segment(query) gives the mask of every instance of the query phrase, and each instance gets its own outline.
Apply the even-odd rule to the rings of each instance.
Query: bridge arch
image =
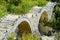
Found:
[[[39,22],[45,20],[49,21],[48,20],[48,15],[47,11],[43,11],[40,16],[39,21]]]
[[[32,26],[31,22],[28,18],[24,17],[20,18],[16,21],[14,25],[13,32],[17,33],[16,34],[16,36],[18,32],[20,32],[22,36],[22,32],[23,34],[25,31],[26,34],[31,33],[32,33]]]
[[[43,28],[41,24],[44,24],[43,21],[48,21],[48,13],[46,9],[43,9],[40,14],[39,16],[38,27],[39,32],[41,33],[41,31]]]

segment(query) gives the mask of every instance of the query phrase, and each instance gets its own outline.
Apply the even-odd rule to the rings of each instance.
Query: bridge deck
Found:
[[[10,14],[6,15],[2,18],[0,20],[0,40],[1,40],[1,37],[2,39],[5,35],[4,34],[8,32],[12,27],[12,23],[13,25],[15,21],[19,16],[17,15],[13,15]]]

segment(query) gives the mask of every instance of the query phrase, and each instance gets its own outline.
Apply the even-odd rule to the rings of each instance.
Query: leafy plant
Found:
[[[40,40],[40,39],[37,35],[29,34],[31,33],[27,34],[23,34],[22,37],[18,38],[18,40]]]
[[[5,16],[3,15],[7,14],[6,6],[0,5],[0,17]]]
[[[0,0],[0,6],[1,7],[4,6],[2,11],[1,8],[0,9],[0,16],[7,14],[6,13],[19,14],[24,14],[28,13],[31,8],[36,5],[39,6],[43,6],[48,2],[45,0]]]
[[[60,40],[60,32],[58,32],[55,36],[55,40]]]
[[[13,33],[9,34],[7,40],[14,40],[15,35],[16,34]]]

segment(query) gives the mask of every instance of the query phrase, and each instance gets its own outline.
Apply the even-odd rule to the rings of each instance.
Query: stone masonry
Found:
[[[29,13],[22,15],[16,15],[8,14],[1,18],[0,21],[0,40],[8,40],[6,38],[8,35],[9,34],[15,31],[18,25],[23,21],[27,21],[29,23],[31,30],[32,33],[34,34],[38,34],[40,37],[40,33],[38,29],[39,20],[44,11],[45,11],[48,16],[48,22],[51,18],[51,14],[52,16],[53,9],[56,4],[55,2],[51,3],[53,2],[49,2],[46,4],[47,5],[42,7],[34,6],[29,12]]]

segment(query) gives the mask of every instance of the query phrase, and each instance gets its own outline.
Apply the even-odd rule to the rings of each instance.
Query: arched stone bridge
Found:
[[[41,7],[35,6],[30,10],[28,14],[20,15],[16,15],[8,14],[4,16],[4,17],[0,19],[0,40],[7,40],[5,39],[8,35],[9,34],[13,32],[14,32],[19,29],[19,30],[23,29],[24,30],[26,31],[27,30],[27,32],[31,32],[31,33],[40,35],[40,33],[38,29],[38,24],[41,22],[39,22],[42,16],[45,15],[45,18],[47,18],[48,22],[51,18],[52,13],[54,6],[57,4],[54,2],[55,3],[49,2],[46,4],[46,6]],[[44,19],[44,18],[43,17],[43,19]],[[26,30],[25,30],[25,29],[26,29]]]

